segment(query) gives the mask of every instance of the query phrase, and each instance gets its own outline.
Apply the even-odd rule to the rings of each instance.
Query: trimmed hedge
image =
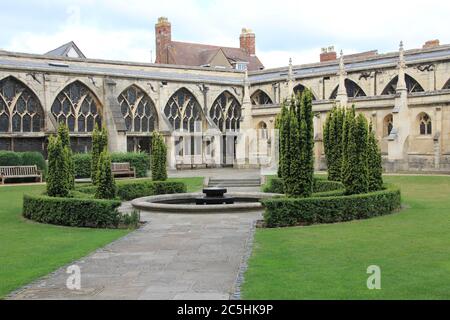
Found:
[[[165,181],[148,181],[135,181],[128,183],[121,184],[117,184],[117,195],[122,201],[127,201],[142,197],[162,194],[185,193],[187,189],[185,184],[183,182]],[[77,191],[89,194],[95,194],[96,190],[96,186],[86,186],[84,187],[77,188]]]
[[[111,158],[112,162],[129,162],[131,166],[135,168],[136,172],[136,177],[140,178],[147,176],[147,172],[150,168],[150,156],[145,153],[112,153]],[[88,153],[78,153],[73,155],[75,166],[75,174],[76,178],[91,178],[91,162],[92,154]]]
[[[328,223],[332,223],[362,219],[389,214],[401,207],[401,195],[399,189],[390,185],[386,185],[384,190],[363,194],[344,196],[316,197],[318,196],[307,198],[275,198],[261,200],[265,208],[264,219],[267,227],[279,227]]]
[[[321,193],[335,191],[340,190],[345,188],[342,183],[335,181],[329,181],[324,179],[318,178],[314,178],[313,193]],[[283,179],[275,177],[274,178],[270,178],[263,188],[263,192],[274,193],[278,193],[285,194],[284,190]],[[339,193],[333,193],[338,195]]]
[[[39,170],[46,171],[47,166],[44,158],[42,154],[38,152],[22,152],[4,151],[0,151],[0,166],[17,166],[36,165]]]
[[[100,228],[117,227],[120,221],[120,214],[117,209],[122,203],[116,200],[103,200],[75,198],[64,198],[52,197],[41,195],[24,195],[23,204],[23,216],[31,220],[43,223],[67,226],[76,227],[91,227]]]

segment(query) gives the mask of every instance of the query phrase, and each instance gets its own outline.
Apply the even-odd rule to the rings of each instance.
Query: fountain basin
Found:
[[[283,195],[277,194],[258,192],[232,192],[227,194],[234,199],[234,204],[218,204],[196,205],[196,199],[203,197],[204,193],[192,193],[170,194],[152,196],[139,198],[132,201],[131,203],[134,208],[144,211],[160,213],[196,214],[217,214],[229,212],[246,212],[263,211],[263,206],[259,201],[259,200]]]

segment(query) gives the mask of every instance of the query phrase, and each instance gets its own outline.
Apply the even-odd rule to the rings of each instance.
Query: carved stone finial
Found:
[[[292,65],[292,58],[289,58],[289,65]]]

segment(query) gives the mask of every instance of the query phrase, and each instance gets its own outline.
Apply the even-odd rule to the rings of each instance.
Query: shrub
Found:
[[[48,165],[49,171],[47,177],[47,195],[55,197],[64,197],[68,196],[70,188],[67,178],[68,168],[67,158],[66,158],[64,149],[61,142],[59,138],[54,136],[50,136],[49,140],[48,151]]]
[[[9,151],[0,151],[0,166],[16,166],[21,165],[21,159],[20,154],[15,152]]]
[[[368,138],[368,126],[366,118],[363,114],[359,114],[352,122],[349,128],[347,141],[346,154],[346,169],[342,181],[345,187],[347,194],[356,194],[368,192],[368,182],[369,176],[367,159],[368,153],[367,154]]]
[[[344,188],[343,184],[339,182],[335,181],[329,181],[322,178],[314,178],[313,191],[315,193],[320,193],[334,191],[339,190],[343,190]],[[277,193],[284,194],[284,185],[282,179],[276,177],[269,179],[263,188],[263,192],[273,193]]]
[[[76,227],[94,227],[98,228],[117,227],[120,221],[120,215],[117,209],[121,205],[121,201],[111,200],[83,199],[77,198],[67,198],[51,197],[40,195],[25,195],[23,202],[23,216],[31,220],[44,223]]]
[[[345,196],[340,196],[299,198],[276,198],[261,200],[265,208],[264,219],[267,227],[279,227],[299,225],[307,225],[325,223],[331,223],[362,219],[388,214],[400,208],[401,204],[401,197],[399,188],[389,186],[384,190],[369,193]]]
[[[71,148],[70,143],[69,129],[66,124],[60,123],[58,127],[58,138],[60,139],[64,152],[65,161],[67,162],[67,170],[66,177],[69,188],[73,190],[75,186],[75,171],[74,162],[72,156],[72,152]]]
[[[101,199],[114,199],[116,194],[116,187],[113,175],[111,169],[111,159],[108,152],[105,147],[103,152],[100,154],[97,180],[98,186],[95,194],[96,198]]]
[[[89,153],[76,153],[72,155],[74,163],[74,167],[75,175],[76,178],[89,178],[91,175],[91,163],[92,155]]]
[[[383,185],[382,172],[382,162],[381,153],[375,134],[372,130],[372,124],[371,122],[369,128],[368,149],[368,153],[367,157],[368,165],[368,187],[369,191],[376,191],[381,189]]]
[[[165,144],[163,136],[158,133],[159,132],[154,131],[152,135],[152,155],[151,168],[152,180],[157,181],[162,181],[167,180],[167,148]]]
[[[136,228],[139,226],[140,218],[140,212],[137,210],[133,210],[133,211],[129,213],[125,213],[121,215],[121,218],[120,223],[125,226],[129,228]]]
[[[111,153],[111,162],[129,162],[131,166],[135,168],[136,172],[136,177],[141,178],[147,176],[147,172],[150,168],[150,159],[147,153]],[[89,178],[91,175],[91,165],[92,153],[78,153],[73,155],[74,160],[75,172],[75,176],[78,178]]]
[[[343,124],[345,116],[345,108],[338,107],[334,107],[330,112],[327,117],[323,130],[323,139],[326,159],[327,163],[328,171],[328,180],[339,181],[341,180],[342,165],[343,147],[342,138],[343,140]]]
[[[148,181],[134,181],[130,183],[117,184],[117,195],[122,201],[127,201],[142,197],[162,194],[185,193],[186,191],[186,186],[183,182],[167,181]],[[95,194],[96,190],[96,186],[85,186],[77,188],[77,191],[89,194]]]
[[[44,171],[42,172],[46,172],[47,166],[46,162],[43,156],[40,152],[25,152],[21,153],[18,153],[21,158],[20,165],[25,165],[23,166],[30,165],[35,165],[39,168],[38,169]]]

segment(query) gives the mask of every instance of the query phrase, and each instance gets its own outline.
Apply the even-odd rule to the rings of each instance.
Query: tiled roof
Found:
[[[223,47],[210,45],[182,42],[172,41],[168,47],[169,63],[190,66],[200,66],[209,64],[212,58],[217,54],[219,50],[222,50],[225,55],[230,62],[239,61],[248,62],[247,68],[250,71],[260,70],[265,68],[257,56],[250,55],[244,50],[240,48]]]

